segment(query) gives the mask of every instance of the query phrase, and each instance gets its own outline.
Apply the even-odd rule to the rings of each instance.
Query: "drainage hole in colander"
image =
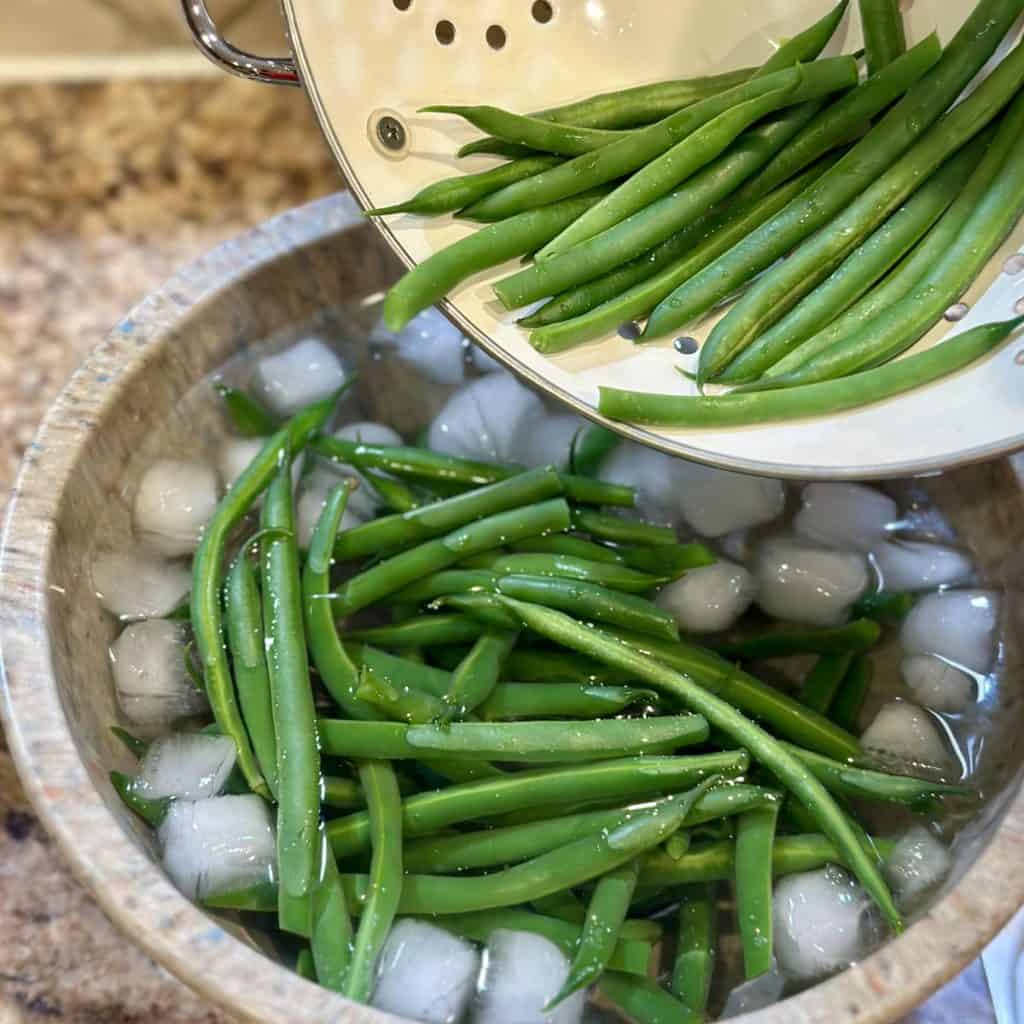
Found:
[[[449,45],[454,41],[455,35],[455,26],[450,20],[442,20],[437,22],[435,29],[435,37],[440,44],[445,45]]]
[[[409,10],[412,4],[412,0],[392,0],[393,6],[398,10],[403,12]]]
[[[681,354],[689,355],[695,353],[698,348],[697,340],[691,337],[685,336],[676,338],[673,343],[675,350]]]
[[[554,12],[551,3],[546,0],[536,0],[532,5],[531,12],[534,20],[541,24],[546,24],[552,20]]]
[[[485,34],[485,38],[489,46],[495,50],[501,50],[505,45],[507,40],[507,36],[506,32],[502,26],[495,24],[488,27]]]

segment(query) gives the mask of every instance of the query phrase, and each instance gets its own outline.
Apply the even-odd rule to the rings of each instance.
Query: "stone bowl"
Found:
[[[183,400],[199,381],[255,341],[285,335],[298,324],[319,321],[346,336],[349,356],[362,365],[363,406],[399,426],[430,390],[375,376],[375,360],[351,317],[398,274],[398,266],[346,196],[334,196],[286,214],[197,260],[137,306],[79,368],[49,413],[26,456],[9,511],[0,570],[0,647],[4,664],[0,705],[8,742],[28,794],[78,876],[117,925],[159,963],[238,1020],[266,1022],[384,1022],[385,1016],[320,989],[295,975],[235,924],[212,917],[182,897],[159,868],[150,836],[121,804],[107,780],[109,768],[129,766],[108,729],[117,717],[106,650],[115,630],[88,583],[91,552],[129,527],[130,470],[141,451],[171,451],[188,437],[195,444],[197,422]],[[1024,799],[1017,793],[1024,746],[1018,742],[1022,660],[1008,648],[998,707],[990,708],[982,809],[955,845],[956,867],[944,890],[901,936],[851,969],[783,1003],[744,1019],[751,1023],[887,1024],[898,1020],[966,966],[1024,900]],[[1009,587],[1005,606],[1007,647],[1023,634],[1014,580],[1020,579],[1024,505],[1013,465],[1005,460],[912,484],[930,492],[970,548],[989,583]]]

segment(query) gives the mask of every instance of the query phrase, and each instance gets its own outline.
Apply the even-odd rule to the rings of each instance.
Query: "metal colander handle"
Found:
[[[212,62],[228,72],[250,80],[272,84],[297,86],[301,84],[294,60],[290,57],[263,57],[251,54],[237,48],[221,36],[204,0],[181,0],[186,20],[199,50]]]

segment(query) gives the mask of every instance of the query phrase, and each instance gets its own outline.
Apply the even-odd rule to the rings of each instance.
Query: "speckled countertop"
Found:
[[[340,182],[303,95],[295,90],[260,87],[224,77],[192,82],[119,82],[105,85],[0,87],[0,347],[0,513],[22,453],[44,411],[74,367],[136,300],[160,282],[174,267],[281,210],[339,188]],[[74,1024],[126,1024],[140,1022],[207,1024],[226,1020],[148,959],[116,931],[70,874],[27,805],[0,737],[0,1024],[61,1020]],[[993,1018],[980,968],[976,965],[905,1024],[988,1024]]]

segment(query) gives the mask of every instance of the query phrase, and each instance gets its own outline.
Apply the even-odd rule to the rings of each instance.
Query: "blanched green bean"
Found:
[[[906,51],[906,37],[903,19],[898,0],[859,0],[860,13],[864,34],[868,73],[872,76]]]
[[[113,770],[108,775],[111,784],[124,804],[144,822],[154,828],[158,828],[163,821],[171,802],[171,797],[155,798],[145,796],[138,778]]]
[[[829,717],[839,726],[852,732],[858,732],[860,715],[873,677],[873,663],[868,655],[858,655],[854,659],[842,683],[829,711]]]
[[[611,564],[626,564],[623,556],[611,548],[577,535],[558,534],[539,538],[530,538],[509,546],[511,551],[518,554],[539,554],[564,555],[592,562],[601,562]]]
[[[737,640],[710,644],[717,653],[729,659],[749,659],[783,657],[801,654],[863,653],[874,647],[882,636],[878,623],[868,619],[858,619],[837,627],[812,627],[781,625],[750,634]]]
[[[442,726],[321,719],[319,729],[323,751],[326,755],[356,759],[368,757],[372,752],[387,760],[438,757],[459,760],[490,760],[531,763],[584,761],[625,756],[642,752],[663,753],[707,740],[708,725],[698,714],[644,719],[599,719],[587,722],[540,721],[536,722],[486,723],[464,722]]]
[[[458,528],[445,535],[395,555],[348,579],[331,597],[335,615],[349,615],[379,601],[425,575],[445,568],[467,558],[521,538],[567,529],[570,524],[570,511],[564,500],[556,499],[530,506],[499,513]]]
[[[490,592],[494,590],[498,577],[496,572],[484,569],[449,569],[433,573],[408,585],[392,595],[392,601],[396,604],[419,604],[429,602],[446,595],[479,591]],[[544,540],[550,538],[538,538]]]
[[[367,210],[365,216],[381,216],[403,213],[424,216],[432,216],[461,209],[503,187],[551,168],[562,162],[558,157],[539,154],[513,160],[503,165],[473,174],[458,175],[431,184],[422,189],[409,199],[394,205]]]
[[[351,964],[345,980],[344,995],[359,1002],[368,1002],[375,983],[377,961],[401,902],[403,888],[402,843],[402,805],[394,773],[387,761],[365,761],[358,765],[360,781],[366,794],[370,828],[372,856],[367,889],[354,942]]]
[[[461,644],[475,641],[485,629],[478,620],[469,615],[453,614],[432,614],[410,619],[393,625],[346,631],[347,640],[395,648],[416,648],[450,644]]]
[[[779,806],[776,804],[767,808],[750,811],[738,817],[735,845],[735,875],[736,911],[743,952],[745,978],[750,980],[772,970],[773,963],[772,854],[775,838]]]
[[[502,576],[519,576],[546,577],[592,584],[628,594],[646,594],[667,581],[667,577],[637,571],[627,566],[608,562],[596,562],[568,555],[548,555],[541,553],[504,554],[500,553],[489,560],[489,571]]]
[[[568,799],[614,801],[640,798],[683,790],[714,774],[734,778],[749,768],[749,759],[743,750],[716,754],[679,757],[640,756],[558,768],[523,771],[501,778],[466,783],[408,797],[403,804],[403,835],[410,837],[436,832],[454,824],[487,818],[523,809],[556,806]],[[327,834],[338,859],[365,852],[369,845],[369,825],[367,815],[358,813],[328,823]]]
[[[702,1012],[693,1010],[664,989],[653,978],[643,978],[608,970],[602,977],[598,988],[602,995],[618,1008],[631,1020],[639,1024],[702,1024],[704,1017]]]
[[[475,643],[452,673],[449,687],[442,699],[444,708],[440,721],[444,723],[454,718],[464,718],[490,697],[496,687],[505,660],[518,640],[518,631],[487,630]]]
[[[490,695],[475,711],[483,721],[508,721],[549,718],[593,718],[615,715],[633,705],[656,702],[657,696],[653,691],[629,687],[574,683],[536,683],[513,682],[498,684]]]
[[[827,715],[849,669],[854,656],[853,652],[846,652],[821,655],[814,666],[804,679],[799,692],[799,699],[808,707],[822,714]]]
[[[224,625],[221,604],[221,569],[227,544],[232,532],[274,476],[283,452],[297,453],[324,426],[334,407],[337,394],[301,410],[277,433],[267,440],[260,452],[235,482],[205,528],[202,540],[193,560],[192,577],[191,618],[194,640],[202,667],[207,694],[216,719],[223,733],[235,741],[239,766],[254,793],[269,797],[269,790],[262,776],[239,709],[223,640]]]
[[[324,988],[343,993],[351,964],[352,926],[343,889],[334,856],[321,830],[319,845],[320,864],[311,903],[310,947],[315,969],[315,978]]]
[[[320,757],[305,635],[298,549],[295,537],[290,458],[283,460],[266,493],[262,511],[261,577],[267,664],[277,745],[278,794],[276,831],[278,872],[281,880],[279,899],[279,923],[282,929],[308,937],[311,924],[311,897],[317,881],[320,780]]]
[[[241,712],[262,774],[272,795],[277,793],[277,750],[270,685],[265,654],[265,640],[260,596],[254,569],[244,550],[237,555],[229,571],[224,594],[227,643]]]
[[[641,521],[625,519],[619,516],[595,511],[583,508],[573,508],[572,513],[572,521],[575,528],[601,540],[619,544],[646,546],[675,545],[678,537],[673,529]]]
[[[1002,344],[1024,320],[1018,319],[980,326],[943,342],[935,347],[889,364],[836,379],[772,391],[691,397],[642,393],[606,388],[600,388],[599,410],[610,418],[635,423],[701,427],[717,427],[779,421],[829,414],[882,401],[941,379],[972,364]]]
[[[259,402],[247,393],[237,388],[218,382],[213,387],[223,402],[226,410],[237,433],[244,437],[267,437],[275,432],[277,425],[271,413]]]
[[[872,619],[880,623],[888,624],[897,623],[903,620],[915,604],[916,596],[912,593],[880,591],[867,595],[854,604],[851,612],[855,617]]]
[[[702,1015],[706,1012],[715,962],[718,926],[717,886],[713,881],[687,887],[682,896],[678,911],[677,944],[670,985],[672,993],[693,1012]]]
[[[812,812],[823,831],[841,850],[852,871],[880,908],[895,931],[902,930],[902,921],[888,888],[876,864],[868,857],[826,788],[791,752],[725,701],[700,687],[694,680],[665,667],[655,660],[634,650],[621,641],[598,630],[585,627],[562,613],[502,597],[503,602],[521,618],[525,626],[555,642],[616,666],[632,670],[641,679],[695,711],[705,715],[709,723],[749,750],[752,757],[768,769]]]

